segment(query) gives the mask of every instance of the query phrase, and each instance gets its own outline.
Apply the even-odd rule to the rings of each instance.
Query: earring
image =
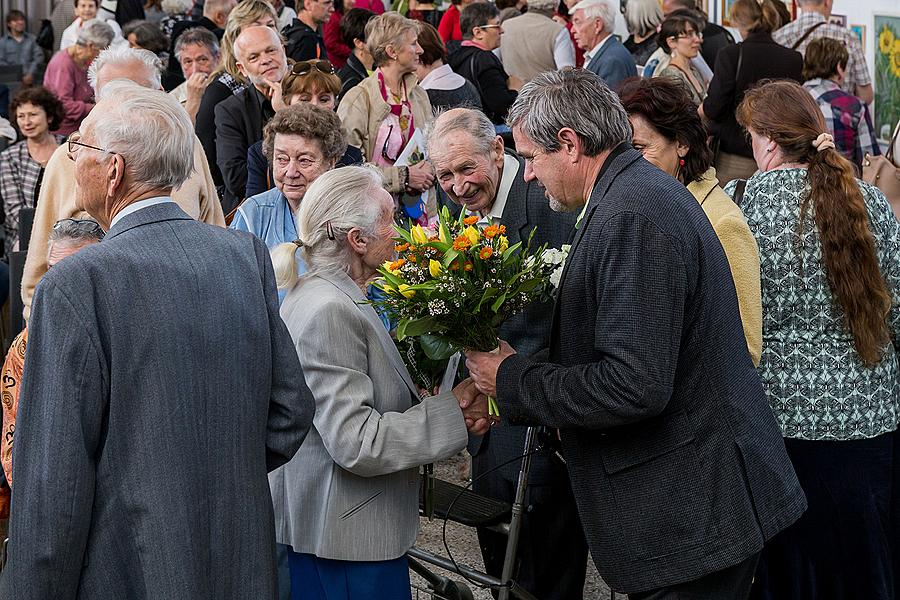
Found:
[[[685,160],[682,158],[680,158],[679,161],[679,166],[682,167],[685,165]]]

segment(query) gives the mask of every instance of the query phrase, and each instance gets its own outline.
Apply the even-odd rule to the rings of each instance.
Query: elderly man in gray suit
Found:
[[[0,581],[0,598],[47,599],[275,598],[275,522],[266,473],[292,458],[309,429],[315,407],[289,335],[280,318],[273,271],[266,246],[253,236],[196,222],[170,200],[171,192],[187,179],[193,167],[193,128],[181,105],[164,93],[119,80],[105,85],[100,100],[68,147],[76,168],[75,202],[109,232],[104,239],[45,274],[36,291],[16,439],[9,561]]]
[[[429,156],[443,192],[470,214],[479,216],[484,224],[503,224],[511,244],[527,240],[533,230],[532,248],[546,246],[558,249],[569,243],[574,231],[575,215],[551,211],[539,183],[524,181],[524,160],[513,152],[506,151],[490,120],[480,111],[460,107],[446,112],[436,119],[428,137]],[[529,509],[525,516],[519,551],[518,583],[537,597],[547,600],[582,598],[587,552],[565,466],[549,450],[533,455],[527,499]],[[514,500],[519,468],[518,461],[500,467],[523,453],[526,428],[503,424],[481,437],[472,437],[468,446],[473,458],[474,489],[479,493],[509,502]],[[504,323],[499,334],[529,356],[548,348],[552,305],[536,302]],[[506,549],[506,536],[480,527],[477,534],[488,573],[500,577]]]

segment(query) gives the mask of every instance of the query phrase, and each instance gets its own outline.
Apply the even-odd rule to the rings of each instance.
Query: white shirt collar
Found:
[[[585,53],[585,64],[589,62],[599,51],[614,35],[610,34],[600,42],[590,51]]]
[[[476,215],[480,217],[478,224],[489,226],[502,218],[508,196],[519,170],[519,162],[511,155],[504,153],[504,158],[503,171],[494,202],[493,203],[489,212],[485,215]]]
[[[114,216],[110,224],[110,229],[123,218],[128,215],[148,207],[168,202],[173,202],[171,198],[166,196],[149,198],[135,202],[127,206]]]

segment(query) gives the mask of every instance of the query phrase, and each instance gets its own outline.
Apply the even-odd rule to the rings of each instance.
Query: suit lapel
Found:
[[[615,156],[608,168],[601,172],[589,199],[585,214],[579,227],[576,231],[564,265],[559,284],[558,292],[555,296],[551,329],[551,335],[557,331],[561,293],[568,271],[579,244],[588,228],[592,216],[602,202],[611,185],[618,175],[634,162],[641,157],[640,153],[632,149],[628,149]]]
[[[519,241],[524,242],[527,238],[528,217],[527,210],[527,189],[531,183],[525,182],[523,177],[524,167],[523,161],[519,161],[519,171],[510,189],[500,222],[506,226],[511,245]]]
[[[415,399],[419,398],[418,391],[389,333],[371,305],[367,303],[367,299],[359,288],[345,273],[322,273],[317,276],[328,281],[351,299],[366,319],[373,327],[394,368],[406,384]]]

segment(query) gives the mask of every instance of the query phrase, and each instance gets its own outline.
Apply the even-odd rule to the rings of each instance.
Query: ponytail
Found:
[[[276,285],[280,289],[289,289],[294,287],[299,279],[297,272],[298,267],[297,262],[296,253],[300,248],[302,244],[298,244],[294,242],[289,242],[277,245],[271,252],[271,257],[275,274]]]
[[[831,136],[827,134],[823,115],[810,94],[794,81],[774,81],[748,90],[736,113],[738,122],[747,129],[770,138],[779,145],[786,161],[808,164],[807,175],[810,191],[802,201],[798,226],[798,244],[802,243],[804,222],[807,213],[811,208],[819,236],[825,272],[833,298],[844,314],[844,325],[852,336],[855,349],[866,366],[873,366],[882,360],[882,352],[891,339],[887,319],[892,301],[887,284],[881,274],[864,198],[851,163],[836,150]]]
[[[891,306],[891,296],[879,267],[874,241],[864,200],[851,163],[832,147],[819,151],[814,150],[809,160],[807,173],[810,192],[801,205],[800,226],[801,238],[804,218],[809,206],[813,207],[814,221],[819,233],[823,261],[830,289],[835,299],[843,310],[846,326],[852,335],[855,348],[865,365],[873,366],[882,360],[882,351],[891,339],[886,319]]]

